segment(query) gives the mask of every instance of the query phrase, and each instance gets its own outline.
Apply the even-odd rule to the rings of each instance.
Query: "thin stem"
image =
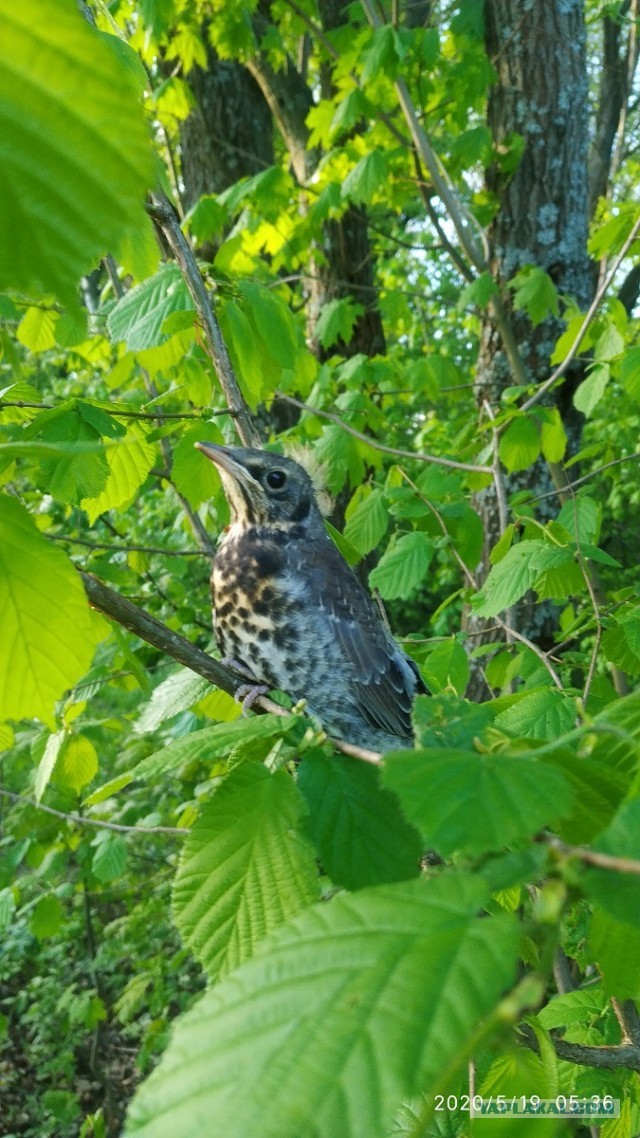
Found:
[[[161,555],[167,557],[198,557],[209,556],[204,550],[174,550],[166,548],[153,547],[133,544],[129,545],[115,545],[111,543],[90,541],[86,539],[51,533],[44,531],[46,537],[52,540],[64,542],[69,544],[80,545],[98,550],[107,550],[111,552],[123,552],[127,553],[136,552],[154,555]]]
[[[332,413],[318,409],[281,392],[277,391],[275,397],[290,403],[302,410],[332,422],[374,449],[397,457],[410,459],[474,473],[493,474],[493,467],[460,462],[421,452],[414,452],[387,446],[357,430]]]
[[[596,292],[592,302],[570,347],[561,363],[546,381],[541,384],[533,395],[521,405],[521,410],[526,412],[536,405],[564,374],[575,357],[601,303],[612,282],[619,267],[640,230],[640,213],[620,251],[614,260],[609,271]]]
[[[588,865],[634,876],[640,876],[640,860],[636,860],[600,852],[581,846],[571,846],[554,835],[545,834],[539,839],[551,848],[568,857],[574,857]]]
[[[212,360],[221,387],[229,407],[234,416],[238,435],[245,446],[259,447],[261,443],[260,437],[253,423],[249,409],[240,389],[214,308],[212,298],[205,286],[193,252],[182,231],[170,201],[162,193],[154,193],[149,211],[163,233],[180,267],[202,325],[207,352]]]
[[[145,827],[130,826],[91,818],[75,813],[64,812],[38,802],[34,799],[8,790],[0,787],[0,795],[17,802],[26,804],[56,817],[75,824],[82,825],[124,833],[134,833],[138,835],[156,834],[177,835],[181,836],[189,833],[188,829],[184,828],[159,826]]]

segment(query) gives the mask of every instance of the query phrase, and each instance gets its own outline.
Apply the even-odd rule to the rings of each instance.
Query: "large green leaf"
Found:
[[[403,1098],[432,1089],[440,1078],[466,1062],[468,1038],[489,1016],[513,977],[518,933],[510,916],[480,919],[475,915],[486,900],[482,881],[450,876],[440,880],[407,882],[340,896],[306,910],[264,940],[257,955],[209,991],[179,1023],[160,1064],[132,1102],[126,1134],[131,1138],[203,1138],[366,1138],[383,1136]]]
[[[396,797],[380,785],[379,771],[371,765],[342,756],[330,757],[318,751],[304,757],[299,769],[299,784],[309,810],[308,828],[324,870],[334,882],[349,889],[407,879],[417,875],[423,846],[419,834],[404,819]]]
[[[433,556],[434,548],[433,543],[423,533],[415,531],[399,537],[383,556],[378,564],[370,573],[369,582],[371,587],[378,589],[384,599],[406,598],[416,591],[423,581]]]
[[[501,849],[528,836],[570,810],[572,797],[568,782],[559,770],[525,755],[490,754],[444,748],[431,751],[405,751],[386,755],[382,780],[398,795],[407,818],[420,828],[427,842],[445,856],[460,849],[476,853]]]
[[[38,717],[50,726],[54,726],[53,705],[88,669],[96,642],[95,628],[79,575],[61,549],[52,545],[39,533],[26,510],[16,499],[3,495],[0,499],[0,621],[1,637],[0,666],[0,719]]]
[[[493,617],[517,602],[546,570],[573,563],[573,555],[570,549],[532,540],[524,540],[511,547],[502,559],[492,566],[488,577],[481,591],[472,603],[477,614],[484,617]]]
[[[205,969],[210,979],[225,974],[253,955],[255,946],[266,934],[318,898],[318,877],[314,857],[297,828],[305,806],[290,775],[281,770],[271,775],[261,763],[246,763],[235,769],[205,806],[186,840],[173,891],[174,919],[183,939]]]
[[[640,875],[617,870],[614,866],[612,869],[589,868],[585,875],[585,888],[589,896],[598,902],[602,908],[617,920],[633,924],[636,928],[640,927]],[[623,804],[607,828],[593,844],[596,850],[616,858],[627,859],[640,863],[640,798]]]
[[[354,545],[360,555],[364,556],[377,546],[386,532],[388,521],[388,516],[383,495],[381,489],[375,488],[367,495],[361,498],[352,510],[347,510],[347,519],[344,531],[345,538]]]
[[[220,724],[196,731],[185,737],[179,739],[142,760],[132,773],[138,778],[156,777],[178,768],[183,764],[198,760],[207,762],[226,754],[236,747],[258,740],[268,740],[287,730],[294,720],[269,714]]]
[[[148,474],[153,464],[156,453],[155,447],[147,442],[145,434],[137,427],[132,427],[124,438],[116,442],[107,449],[106,453],[109,472],[106,484],[97,496],[84,498],[80,504],[87,512],[91,524],[104,512],[114,508],[128,505]]]
[[[107,321],[110,337],[115,341],[124,341],[131,352],[160,346],[168,341],[170,335],[162,329],[168,317],[177,312],[187,312],[193,309],[193,303],[178,266],[172,263],[162,265],[155,275],[129,291],[123,296],[112,310]]]
[[[2,31],[0,39],[0,162],[3,172],[3,191],[0,201],[0,288],[11,288],[36,297],[55,292],[65,303],[77,304],[76,289],[80,277],[107,251],[118,253],[131,231],[145,226],[144,195],[154,181],[154,166],[149,135],[122,53],[123,46],[91,27],[71,0],[30,0],[26,5],[0,0]]]

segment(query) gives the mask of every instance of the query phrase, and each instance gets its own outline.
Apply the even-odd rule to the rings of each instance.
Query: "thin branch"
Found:
[[[162,231],[180,267],[202,325],[207,352],[211,359],[230,410],[234,416],[238,435],[245,446],[260,447],[261,441],[236,378],[213,305],[212,298],[205,286],[192,250],[183,233],[171,203],[162,193],[153,193],[149,212]]]
[[[275,397],[290,403],[302,410],[332,422],[374,449],[397,457],[410,459],[474,473],[493,474],[493,468],[489,466],[465,463],[420,452],[414,452],[387,446],[353,428],[343,420],[332,413],[318,409],[276,390]]]
[[[107,550],[111,552],[123,552],[128,553],[135,552],[159,555],[167,557],[198,557],[209,556],[204,550],[174,550],[167,548],[152,547],[132,544],[128,545],[115,545],[111,543],[90,541],[86,539],[51,533],[47,531],[43,531],[46,537],[52,540],[64,542],[75,545],[80,545],[98,550]]]
[[[238,676],[179,634],[170,629],[161,622],[107,586],[92,574],[81,572],[81,577],[90,605],[117,623],[192,671],[206,679],[216,687],[234,696],[238,688]],[[363,761],[379,764],[383,758],[380,753],[328,736],[333,746],[342,753]],[[253,707],[285,718],[291,716],[290,712],[265,696],[259,696],[253,703]]]
[[[560,488],[535,496],[532,501],[537,502],[555,496],[560,496],[585,484],[598,475],[610,468],[621,464],[640,460],[640,452],[634,454],[612,460],[604,464],[573,482],[567,483]]]
[[[162,412],[162,419],[181,420],[188,420],[193,419],[206,421],[208,417],[228,415],[234,416],[234,411],[228,408],[217,410],[208,409],[204,412],[190,412],[170,413]],[[110,405],[108,413],[116,418],[129,418],[139,420],[158,420],[158,412],[145,412],[129,410],[122,410]],[[2,399],[0,403],[0,410],[7,408],[14,408],[44,410],[56,410],[53,405],[20,400],[11,401]]]
[[[156,834],[177,835],[182,836],[189,833],[188,828],[158,826],[146,827],[131,826],[95,819],[74,813],[64,812],[38,802],[34,799],[8,790],[0,787],[0,795],[17,802],[26,804],[56,817],[75,824],[82,825],[124,833],[134,833],[138,835]]]
[[[640,876],[640,860],[636,860],[603,853],[580,846],[571,846],[554,835],[544,833],[539,839],[551,848],[568,857],[574,857],[588,865],[630,875]]]
[[[589,1046],[564,1041],[555,1037],[552,1032],[551,1041],[555,1051],[559,1058],[584,1066],[610,1070],[624,1068],[640,1071],[640,1047],[635,1045]],[[527,1047],[538,1052],[540,1047],[534,1032],[528,1025],[521,1025],[519,1031]]]
[[[521,410],[526,412],[536,405],[558,380],[564,376],[570,364],[574,359],[599,307],[617,272],[619,267],[640,230],[640,213],[629,234],[606,276],[596,291],[592,302],[572,343],[563,360],[547,380],[540,385],[531,397],[521,405]]]

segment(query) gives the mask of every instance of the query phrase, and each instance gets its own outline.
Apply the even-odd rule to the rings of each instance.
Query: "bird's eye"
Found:
[[[266,474],[265,479],[266,485],[271,489],[276,490],[282,488],[286,481],[286,474],[281,469],[273,469]]]

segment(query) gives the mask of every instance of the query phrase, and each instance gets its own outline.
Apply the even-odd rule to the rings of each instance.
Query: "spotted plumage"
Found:
[[[294,700],[304,698],[331,735],[378,751],[407,745],[412,738],[410,712],[415,693],[425,690],[414,662],[404,654],[384,625],[377,608],[327,534],[309,474],[292,459],[257,450],[223,447],[199,442],[198,448],[218,466],[233,519],[219,542],[211,577],[215,634],[222,656],[236,660],[258,683],[283,690]]]

